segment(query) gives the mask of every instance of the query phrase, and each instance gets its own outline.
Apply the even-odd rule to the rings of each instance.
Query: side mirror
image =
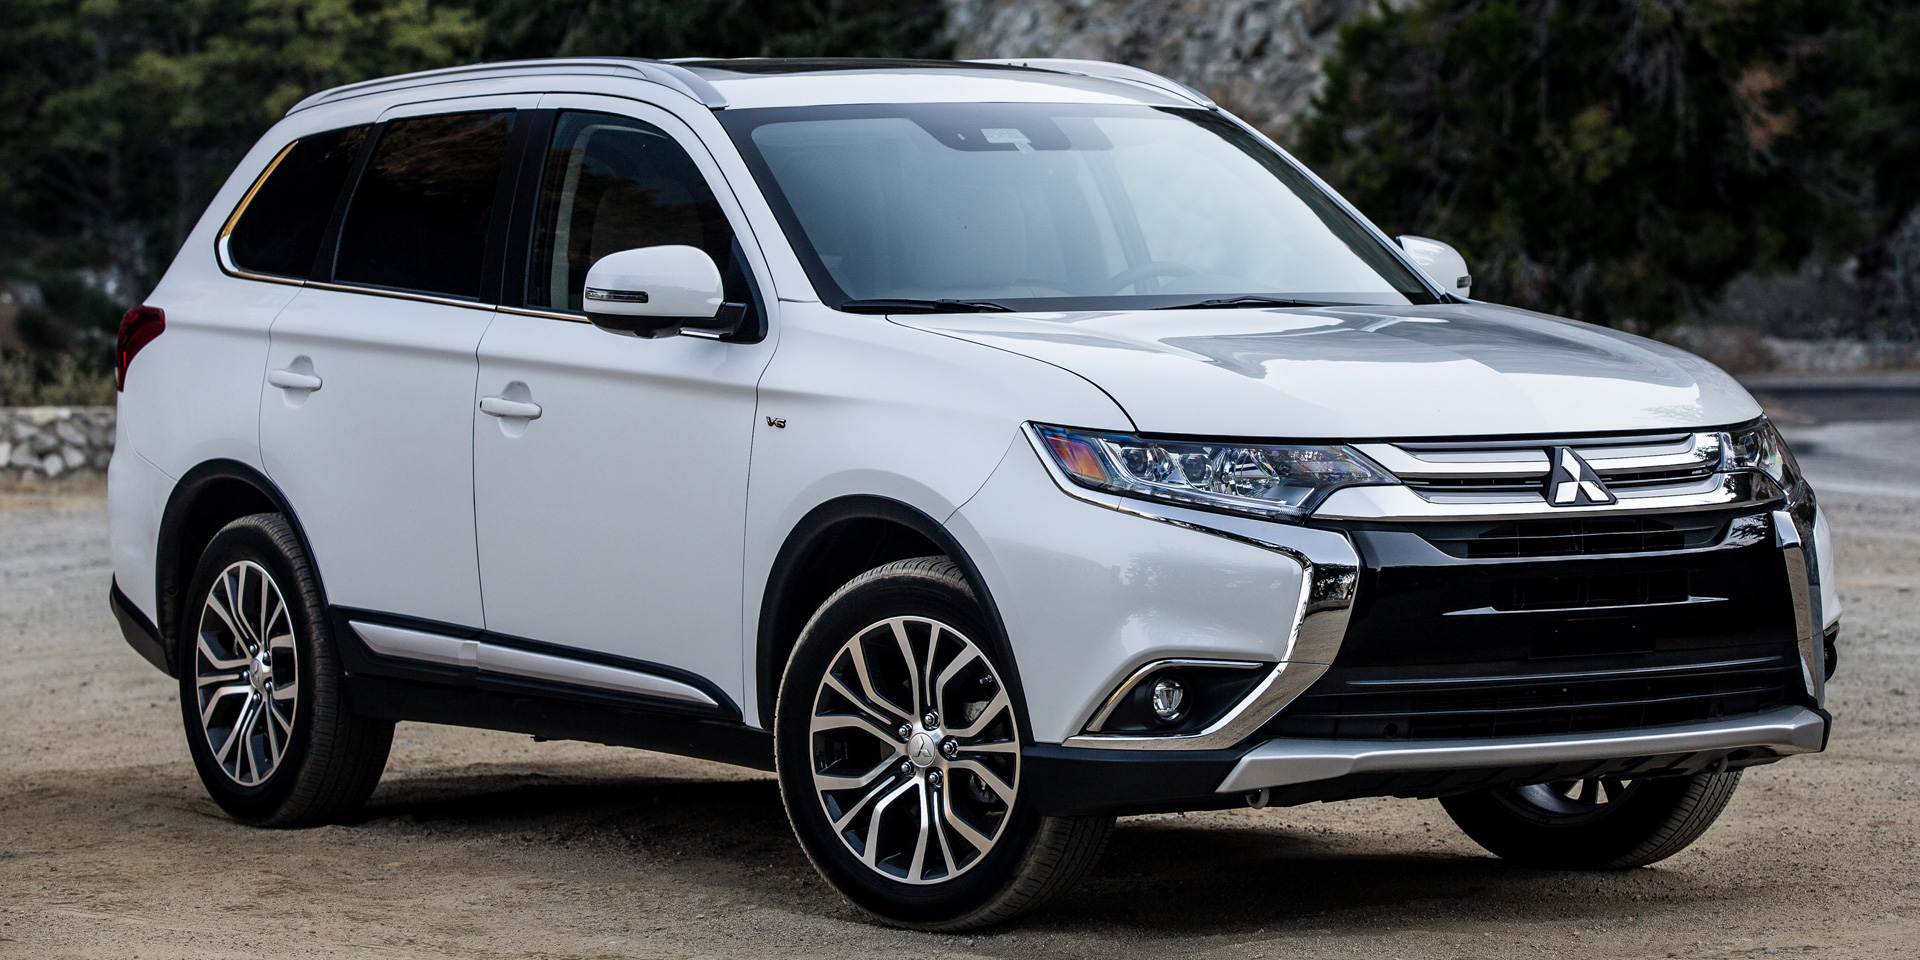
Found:
[[[1408,256],[1435,284],[1448,293],[1464,298],[1470,296],[1471,278],[1466,262],[1459,252],[1446,243],[1422,237],[1406,235],[1395,238]]]
[[[583,301],[588,320],[607,331],[644,338],[664,338],[678,335],[685,327],[726,332],[739,322],[737,311],[723,311],[723,279],[711,256],[698,248],[683,245],[663,245],[617,251],[596,261],[587,272]]]

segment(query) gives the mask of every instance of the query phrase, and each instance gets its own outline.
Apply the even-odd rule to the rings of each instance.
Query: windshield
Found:
[[[1107,105],[993,103],[853,105],[723,111],[719,115],[749,163],[825,302],[853,310],[863,301],[960,301],[952,307],[1052,310],[1178,307],[1246,297],[1315,303],[1407,304],[1435,301],[1427,287],[1355,219],[1283,158],[1231,123],[1206,111]]]

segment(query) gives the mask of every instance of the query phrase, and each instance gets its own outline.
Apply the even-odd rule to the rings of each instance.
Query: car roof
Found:
[[[1055,59],[989,60],[969,61],[886,59],[765,58],[652,60],[643,58],[597,57],[529,60],[461,66],[376,79],[325,90],[300,101],[288,113],[392,91],[487,80],[551,77],[613,77],[664,85],[714,110],[855,103],[951,102],[1047,102],[1126,103],[1160,106],[1214,106],[1207,97],[1174,81],[1134,67],[1099,61]]]

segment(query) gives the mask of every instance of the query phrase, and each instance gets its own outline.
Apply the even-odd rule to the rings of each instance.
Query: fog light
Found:
[[[1163,722],[1170,723],[1177,721],[1185,714],[1187,696],[1185,686],[1177,677],[1164,676],[1155,680],[1151,689],[1151,707],[1156,717]]]

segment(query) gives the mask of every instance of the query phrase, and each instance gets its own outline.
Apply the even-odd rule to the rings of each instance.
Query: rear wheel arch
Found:
[[[156,622],[172,673],[179,670],[178,650],[184,613],[183,598],[193,578],[199,558],[222,528],[241,517],[263,512],[284,515],[310,558],[313,553],[297,518],[286,498],[265,474],[239,461],[223,459],[203,462],[190,470],[175,484],[161,518],[156,553]]]
[[[817,506],[791,529],[774,562],[764,587],[757,630],[754,689],[761,727],[771,729],[780,682],[787,660],[811,616],[834,592],[859,575],[889,562],[925,556],[945,556],[961,569],[994,635],[988,638],[1007,665],[1021,730],[1030,730],[1019,673],[1004,623],[982,575],[956,539],[935,518],[904,502],[883,497],[858,495],[835,499]]]

